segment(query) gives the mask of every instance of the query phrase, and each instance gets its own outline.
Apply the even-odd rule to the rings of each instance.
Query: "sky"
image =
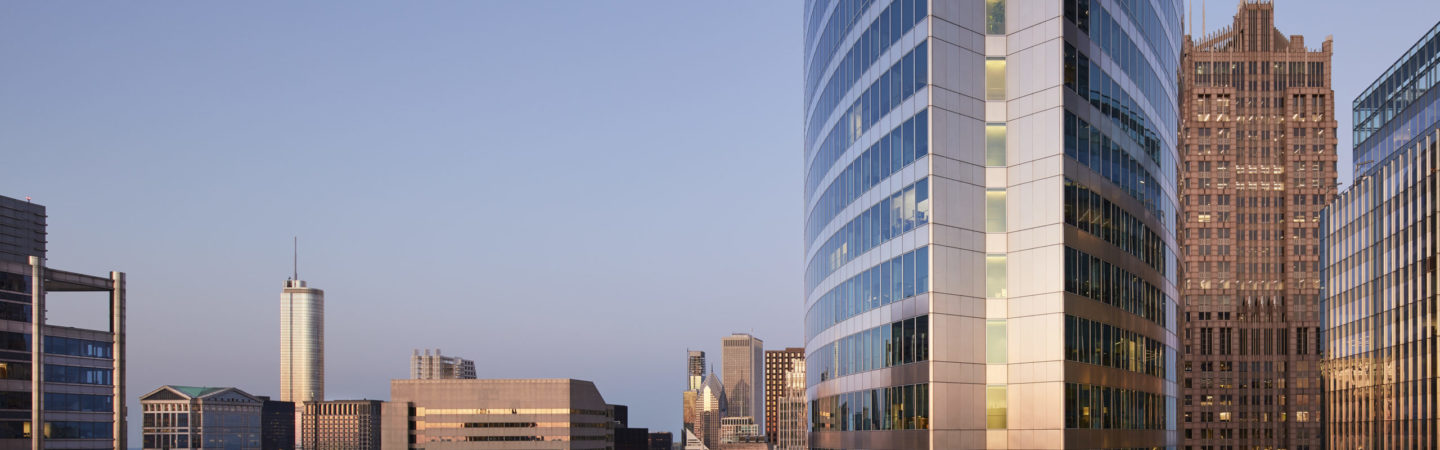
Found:
[[[165,384],[235,386],[257,395],[277,395],[279,291],[292,272],[292,238],[299,236],[299,277],[326,291],[326,397],[387,399],[389,379],[405,378],[412,349],[432,348],[475,360],[481,378],[575,378],[594,381],[608,402],[629,405],[632,426],[678,432],[686,349],[706,350],[717,369],[720,338],[733,332],[751,332],[772,348],[800,346],[802,325],[801,2],[747,1],[734,2],[372,2],[120,3],[10,2],[0,6],[0,194],[47,205],[51,267],[102,275],[114,269],[128,273],[131,436],[139,440],[138,396]],[[1433,5],[1418,0],[1376,7],[1368,2],[1278,2],[1278,27],[1317,48],[1326,35],[1335,35],[1334,86],[1339,100],[1341,180],[1349,180],[1350,101],[1436,22]],[[67,293],[51,297],[52,323],[104,327],[104,298]],[[1210,30],[1230,21],[1234,2],[1204,4]]]

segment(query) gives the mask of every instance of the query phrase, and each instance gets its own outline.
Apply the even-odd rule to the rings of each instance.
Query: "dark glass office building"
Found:
[[[1062,1],[807,0],[804,15],[804,156],[805,340],[812,449],[1005,448],[1172,448],[1177,446],[1177,155],[1181,4],[1177,1],[1066,0]]]

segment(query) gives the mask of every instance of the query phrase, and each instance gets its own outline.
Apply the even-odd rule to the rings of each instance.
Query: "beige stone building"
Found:
[[[382,402],[377,400],[332,400],[334,401],[306,402],[303,407],[301,437],[302,444],[301,448],[307,450],[374,450],[380,448],[380,415]]]
[[[385,404],[382,424],[383,448],[389,450],[419,449],[436,450],[461,449],[605,449],[613,446],[613,421],[603,398],[592,382],[572,379],[446,379],[442,380],[391,380],[391,401]]]

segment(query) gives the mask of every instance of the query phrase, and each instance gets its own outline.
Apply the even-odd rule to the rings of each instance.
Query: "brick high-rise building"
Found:
[[[1273,2],[1243,0],[1232,24],[1197,38],[1186,37],[1181,64],[1181,195],[1184,220],[1180,240],[1183,250],[1182,316],[1181,423],[1184,448],[1277,448],[1304,450],[1321,448],[1321,385],[1318,347],[1320,283],[1319,230],[1321,210],[1336,193],[1336,124],[1330,74],[1333,41],[1327,37],[1318,50],[1308,48],[1302,35],[1287,36],[1275,28]]]
[[[797,361],[804,361],[804,347],[795,348],[793,347],[782,350],[766,350],[764,355],[765,361],[764,365],[765,375],[764,416],[765,414],[764,430],[768,443],[776,443],[777,431],[777,416],[779,404],[786,392],[785,376],[792,369]]]

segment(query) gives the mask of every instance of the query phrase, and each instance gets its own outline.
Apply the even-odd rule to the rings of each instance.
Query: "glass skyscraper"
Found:
[[[1327,448],[1434,448],[1437,443],[1436,408],[1437,389],[1436,310],[1436,198],[1437,144],[1440,140],[1440,72],[1440,26],[1434,26],[1353,102],[1356,180],[1323,211],[1322,274],[1324,294],[1322,306],[1325,443]]]
[[[296,410],[296,434],[299,438],[306,403],[324,401],[324,294],[322,290],[308,287],[305,281],[300,281],[297,277],[287,280],[281,295],[280,340],[280,400],[294,403]],[[303,448],[298,441],[296,446]]]
[[[1045,2],[890,0],[808,0],[804,17],[804,154],[806,354],[812,448],[1147,448],[1176,446],[1176,297],[1177,72],[1181,38],[1180,3],[1088,0]]]

